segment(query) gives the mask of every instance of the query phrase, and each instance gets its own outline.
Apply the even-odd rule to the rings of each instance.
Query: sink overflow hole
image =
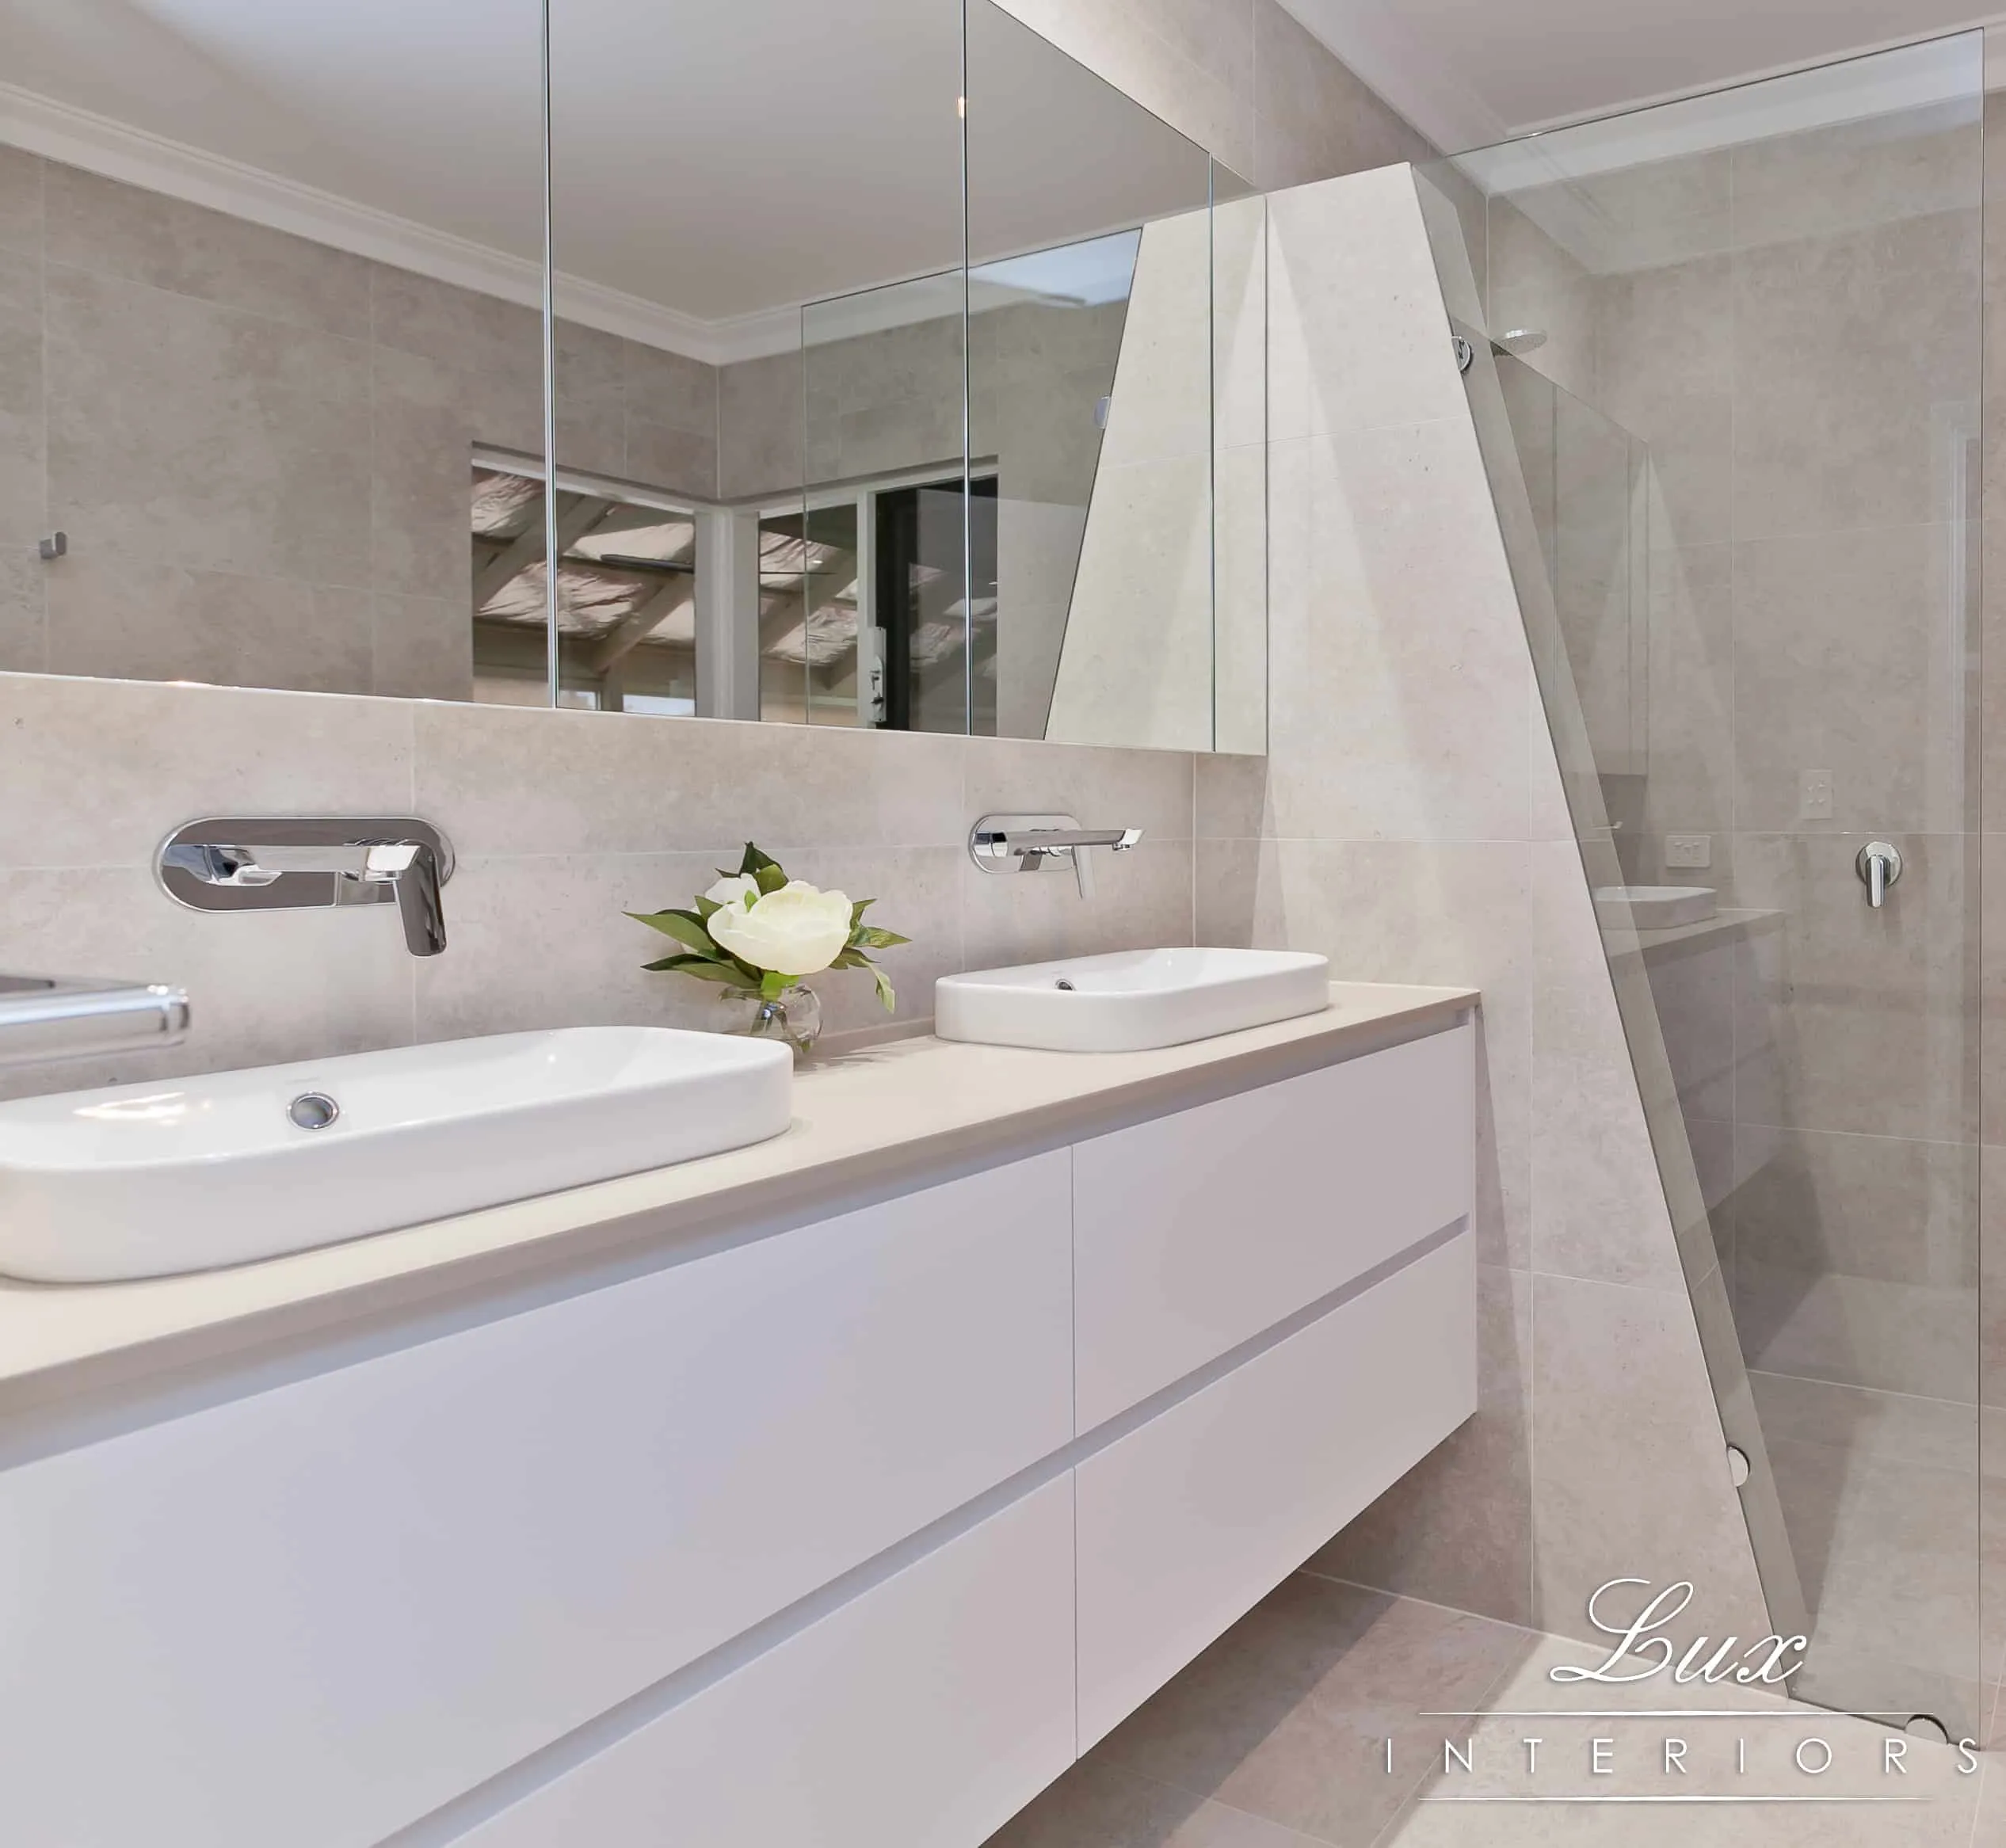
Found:
[[[288,1115],[293,1124],[303,1130],[315,1130],[326,1128],[334,1123],[340,1115],[340,1107],[331,1096],[315,1091],[297,1095],[288,1106]]]
[[[1062,977],[1055,981],[1055,988],[1059,990],[1067,992],[1075,992],[1075,984],[1070,980]]]

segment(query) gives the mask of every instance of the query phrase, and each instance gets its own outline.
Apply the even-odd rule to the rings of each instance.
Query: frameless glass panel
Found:
[[[6,81],[17,101],[0,137],[0,189],[39,205],[9,234],[10,262],[32,264],[37,286],[8,292],[0,399],[39,406],[30,425],[10,425],[0,490],[0,668],[464,700],[476,694],[468,604],[481,531],[517,540],[540,526],[542,121],[540,0],[495,0],[471,32],[464,7],[415,0],[400,7],[119,7],[115,22],[75,6],[8,8]],[[514,454],[524,471],[505,486],[476,459],[487,445]],[[85,138],[54,125],[90,120]]]
[[[1979,1609],[1980,1406],[1976,508],[1981,318],[1981,40],[1975,33],[1460,156],[1428,176],[1446,208],[1432,214],[1446,285],[1477,350],[1467,379],[1726,1430],[1751,1463],[1742,1499],[1774,1620],[1812,1638],[1798,1692],[1842,1709],[1939,1717],[1952,1735],[1983,1738],[1997,1665],[1984,1659]]]

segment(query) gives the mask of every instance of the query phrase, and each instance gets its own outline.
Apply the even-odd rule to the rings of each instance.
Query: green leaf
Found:
[[[627,913],[631,917],[669,936],[700,954],[715,958],[724,954],[709,935],[704,919],[695,912],[669,909],[654,914]]]
[[[874,927],[865,927],[852,935],[852,947],[871,949],[883,949],[907,944],[912,940],[893,932]]]
[[[890,1013],[894,1010],[896,1004],[895,993],[891,984],[883,971],[875,966],[871,966],[878,996],[887,1012]]]
[[[857,947],[852,946],[841,952],[829,966],[833,969],[844,970],[871,966],[868,958]]]
[[[853,941],[856,931],[860,925],[864,912],[877,901],[874,899],[868,898],[855,901],[852,907],[851,925]]]
[[[777,865],[770,863],[754,871],[753,875],[762,896],[781,890],[788,882],[788,875]]]
[[[777,868],[778,863],[751,842],[747,841],[738,872],[738,876],[755,876],[764,868]]]
[[[644,966],[647,970],[681,973],[701,980],[739,988],[757,987],[757,982],[748,983],[742,971],[732,963],[715,962],[694,955],[668,958]]]
[[[724,907],[707,897],[699,896],[693,901],[694,909],[700,919],[707,925],[709,919]]]

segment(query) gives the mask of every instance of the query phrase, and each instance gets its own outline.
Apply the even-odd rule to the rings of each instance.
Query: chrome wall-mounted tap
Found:
[[[186,991],[171,985],[0,974],[0,1068],[170,1048],[184,1042],[190,1024],[191,1008]]]
[[[387,819],[312,818],[210,818],[189,824],[173,834],[160,849],[156,867],[163,888],[177,903],[204,912],[296,909],[394,901],[399,907],[408,950],[417,957],[441,954],[447,943],[441,892],[454,871],[453,850],[444,836],[424,821],[403,817]]]
[[[1114,852],[1131,852],[1144,837],[1142,829],[1132,828],[1102,830],[1083,829],[1074,817],[1066,815],[998,815],[981,817],[971,831],[969,841],[971,857],[979,868],[990,873],[1034,873],[1054,864],[1070,863],[1082,899],[1091,899],[1094,890],[1091,852],[1104,848]]]

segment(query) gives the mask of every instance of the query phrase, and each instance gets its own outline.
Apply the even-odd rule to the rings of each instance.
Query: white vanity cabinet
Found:
[[[1405,1041],[1165,1110],[807,1225],[723,1236],[715,1247],[483,1321],[368,1342],[284,1384],[215,1385],[207,1404],[93,1438],[25,1446],[0,1474],[0,1779],[10,1841],[32,1848],[974,1848],[1475,1409],[1473,1034],[1466,1017]]]

